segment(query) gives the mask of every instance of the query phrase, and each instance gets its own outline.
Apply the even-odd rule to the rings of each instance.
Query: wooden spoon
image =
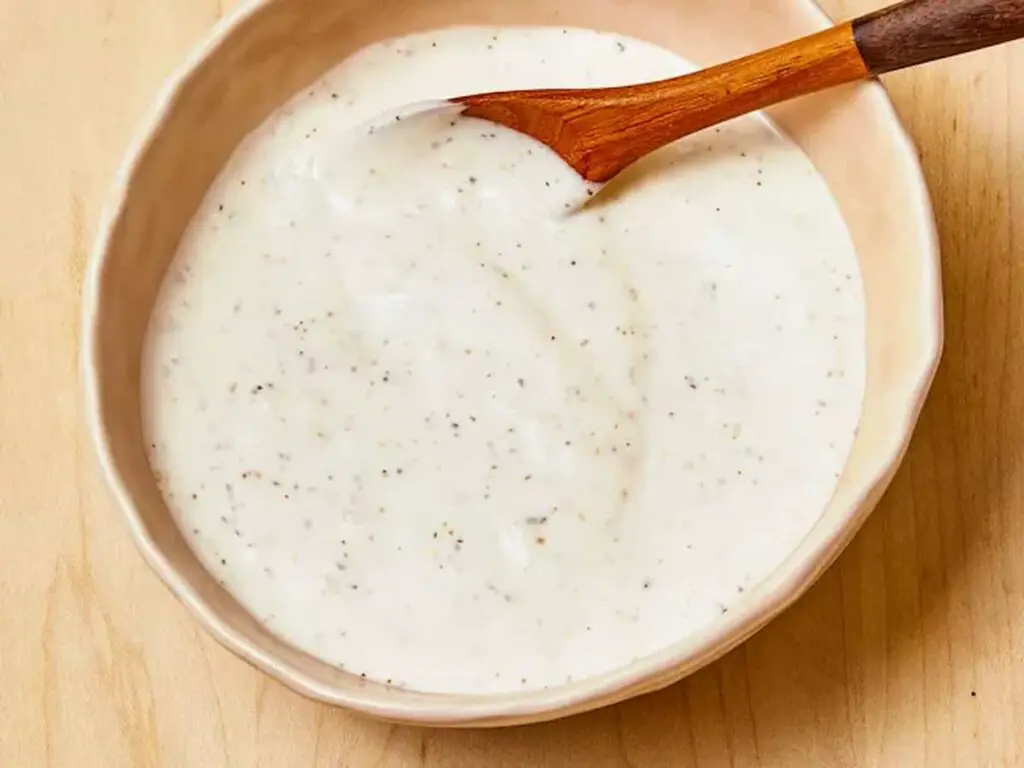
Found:
[[[465,106],[463,114],[492,121],[530,136],[549,146],[587,181],[605,183],[637,159],[677,139],[735,117],[824,89],[1024,37],[1024,0],[908,0],[819,33],[756,54],[681,77],[655,82],[614,88],[529,90],[471,95],[451,100]]]

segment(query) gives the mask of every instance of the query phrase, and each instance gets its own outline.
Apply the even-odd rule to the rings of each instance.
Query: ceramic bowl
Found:
[[[855,243],[867,295],[867,382],[860,429],[837,490],[812,531],[766,581],[713,625],[623,669],[542,691],[480,696],[424,694],[367,682],[303,654],[267,632],[207,573],[185,543],[159,493],[144,450],[140,408],[140,359],[148,318],[162,278],[184,230],[208,188],[237,144],[283,102],[351,53],[384,38],[453,25],[557,25],[599,29],[636,37],[675,51],[703,66],[821,29],[830,22],[810,0],[753,3],[748,0],[472,0],[256,0],[226,20],[168,84],[119,173],[89,268],[85,300],[83,362],[91,429],[103,469],[138,547],[151,567],[208,631],[234,653],[307,696],[395,721],[440,725],[500,725],[542,720],[584,711],[666,686],[724,654],[759,629],[803,593],[848,543],[886,488],[903,455],[938,362],[942,337],[939,265],[933,217],[915,153],[880,83],[871,82],[790,103],[772,111],[770,116],[812,159],[835,196]]]

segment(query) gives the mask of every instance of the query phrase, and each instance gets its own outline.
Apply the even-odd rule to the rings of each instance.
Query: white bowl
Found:
[[[700,64],[715,63],[821,29],[829,22],[809,0],[752,3],[747,0],[474,0],[258,0],[226,20],[168,84],[119,173],[89,267],[85,299],[83,362],[91,428],[102,466],[138,546],[151,567],[215,637],[242,658],[310,697],[392,720],[437,725],[493,725],[531,722],[581,712],[670,684],[720,656],[751,635],[803,593],[848,543],[886,488],[903,455],[939,359],[942,333],[939,263],[933,217],[915,153],[880,83],[871,82],[796,101],[771,111],[771,117],[813,160],[837,201],[858,253],[867,304],[867,383],[859,432],[837,490],[812,531],[766,581],[746,592],[745,599],[709,627],[623,669],[545,690],[504,695],[441,695],[402,690],[363,680],[296,650],[265,630],[207,573],[185,543],[159,493],[144,450],[140,402],[140,361],[147,323],[160,283],[184,230],[208,188],[240,140],[288,98],[346,56],[383,38],[460,24],[573,26],[605,30],[648,40]]]

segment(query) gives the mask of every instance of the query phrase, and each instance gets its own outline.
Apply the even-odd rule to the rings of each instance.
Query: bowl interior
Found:
[[[729,650],[795,599],[841,550],[879,497],[899,461],[936,364],[941,338],[937,268],[932,218],[914,154],[880,86],[868,83],[793,102],[771,112],[776,122],[812,158],[838,202],[856,245],[867,301],[867,386],[860,429],[839,487],[814,530],[774,575],[714,626],[624,670],[548,691],[493,697],[426,695],[363,681],[297,651],[263,630],[207,573],[187,547],[162,500],[144,452],[139,391],[141,353],[148,319],[162,278],[184,230],[209,186],[239,141],[288,98],[347,55],[383,38],[458,24],[575,26],[606,30],[641,38],[675,51],[704,66],[816,30],[826,23],[817,8],[804,0],[757,3],[738,0],[517,0],[266,0],[235,14],[172,84],[123,171],[97,245],[87,296],[85,369],[95,435],[107,473],[146,559],[215,636],[236,652],[306,694],[392,719],[442,724],[491,724],[539,720],[586,709],[665,685]]]

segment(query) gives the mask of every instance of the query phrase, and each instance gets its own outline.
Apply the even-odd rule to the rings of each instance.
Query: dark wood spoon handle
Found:
[[[852,23],[856,45],[869,71],[876,75],[964,53],[1010,41],[1024,36],[1024,0],[907,0],[856,19]]]

